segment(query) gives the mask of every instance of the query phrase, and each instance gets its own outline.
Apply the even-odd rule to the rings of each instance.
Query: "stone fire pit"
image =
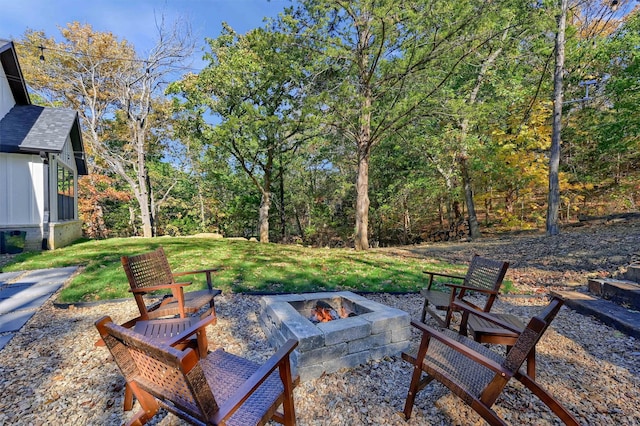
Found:
[[[367,299],[350,291],[266,296],[261,299],[261,311],[259,315],[259,322],[272,347],[279,348],[288,338],[296,338],[300,343],[291,358],[294,371],[300,375],[302,381],[319,377],[325,373],[331,373],[345,367],[350,368],[389,355],[395,355],[408,348],[411,333],[409,313]],[[319,301],[327,303],[337,310],[345,310],[354,316],[315,324],[310,321],[312,310]]]

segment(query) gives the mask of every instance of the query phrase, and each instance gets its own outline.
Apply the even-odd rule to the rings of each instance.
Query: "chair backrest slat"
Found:
[[[152,286],[172,284],[174,281],[171,269],[164,251],[162,247],[151,252],[130,256],[122,256],[121,260],[131,287],[139,289]]]
[[[507,270],[509,266],[508,262],[485,258],[478,255],[474,255],[471,262],[464,280],[464,286],[484,290],[490,290],[498,292],[502,283]],[[490,311],[496,297],[495,295],[487,295],[485,305],[482,309],[486,312]],[[458,295],[459,299],[465,297],[465,290]]]
[[[465,278],[465,286],[488,290],[498,290],[510,263],[481,257],[474,254]]]

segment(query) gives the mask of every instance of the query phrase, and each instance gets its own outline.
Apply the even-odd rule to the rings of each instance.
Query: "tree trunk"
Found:
[[[369,248],[368,239],[368,214],[370,201],[368,195],[369,178],[368,174],[369,168],[369,161],[370,157],[368,144],[363,144],[359,147],[358,158],[358,172],[356,184],[357,197],[356,200],[356,207],[355,248],[357,250],[366,250]]]
[[[259,237],[261,243],[269,243],[269,220],[270,198],[270,192],[265,189],[262,193],[261,202],[259,212]]]
[[[261,202],[259,212],[259,237],[261,243],[269,243],[269,213],[271,201],[271,187],[273,168],[273,151],[268,149],[267,156],[267,161],[263,169],[264,173],[262,186],[258,185],[261,190],[262,195],[261,198]]]
[[[549,170],[549,184],[548,205],[546,225],[546,233],[550,236],[559,234],[559,229],[558,218],[560,199],[559,176],[560,147],[561,143],[561,128],[563,93],[563,78],[565,54],[565,37],[566,19],[568,0],[561,0],[561,11],[558,20],[558,29],[555,48],[554,95],[552,134],[552,139],[550,151]]]
[[[198,195],[200,215],[200,228],[201,232],[205,232],[207,231],[206,222],[205,207],[204,202],[204,198],[202,190],[202,179],[198,178]]]
[[[284,181],[284,167],[282,162],[282,158],[280,158],[280,172],[279,170],[280,178],[279,182],[280,184],[280,214],[281,236],[281,241],[284,242],[286,238],[286,226],[285,203],[285,196],[284,192],[285,188]]]
[[[479,226],[475,209],[475,204],[473,198],[473,194],[466,158],[459,160],[463,183],[465,198],[465,202],[468,212],[469,230],[471,239],[477,239],[481,237]]]
[[[129,222],[131,227],[131,231],[130,234],[134,236],[138,236],[138,232],[136,223],[136,219],[135,210],[131,204],[128,205],[129,211]]]
[[[146,163],[144,144],[144,132],[142,132],[137,122],[133,124],[135,125],[134,136],[136,141],[137,159],[137,169],[138,193],[135,195],[140,206],[143,235],[143,237],[153,237],[152,216],[150,209],[150,196],[148,184],[148,173]]]

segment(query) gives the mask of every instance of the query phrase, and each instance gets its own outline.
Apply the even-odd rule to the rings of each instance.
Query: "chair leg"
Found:
[[[124,411],[128,411],[132,410],[133,406],[133,393],[129,384],[127,382],[125,385],[123,409]]]
[[[535,371],[536,367],[535,352],[535,345],[530,352],[527,357],[527,375],[532,378],[531,379],[535,380]]]
[[[548,407],[567,425],[574,426],[578,426],[579,424],[575,417],[550,394],[535,381],[526,375],[519,373],[517,373],[514,377],[518,380],[532,392]]]
[[[133,381],[130,385],[130,390],[134,393],[142,409],[132,417],[126,425],[143,425],[153,418],[159,409],[159,405],[156,399],[150,394],[141,389]]]
[[[425,323],[426,316],[427,312],[428,300],[425,298],[423,305],[423,307],[421,317],[421,322],[424,323]]]
[[[411,417],[412,410],[414,405],[415,399],[417,393],[420,389],[420,385],[422,373],[422,369],[414,364],[414,369],[408,391],[403,412],[406,421]]]
[[[471,404],[471,408],[475,411],[491,425],[496,426],[505,426],[508,424],[504,420],[499,417],[495,411],[480,402],[476,400]]]
[[[448,308],[446,311],[444,326],[445,328],[449,328],[451,321],[453,312],[451,308]]]
[[[536,367],[535,352],[535,346],[534,346],[527,356],[527,374],[531,379],[535,380],[535,371]],[[512,347],[511,345],[507,345],[506,348],[506,353],[508,354]]]
[[[294,426],[296,423],[295,409],[293,395],[294,384],[292,379],[291,370],[291,365],[288,358],[283,362],[282,362],[278,368],[281,380],[282,380],[284,390],[283,391],[283,424],[287,426]]]

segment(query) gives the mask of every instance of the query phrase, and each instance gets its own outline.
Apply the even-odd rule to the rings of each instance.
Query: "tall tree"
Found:
[[[260,242],[269,242],[269,212],[272,202],[272,185],[277,172],[276,164],[297,147],[303,139],[304,122],[310,119],[304,105],[304,80],[303,65],[307,59],[303,56],[290,36],[260,28],[251,31],[245,35],[241,35],[225,24],[222,34],[217,38],[208,41],[212,51],[205,56],[211,63],[196,76],[192,75],[171,87],[171,92],[182,95],[187,101],[178,108],[188,108],[201,115],[199,120],[191,120],[191,127],[195,126],[214,149],[222,149],[233,157],[234,164],[248,175],[261,195],[258,223]],[[216,126],[205,122],[204,114],[211,114],[221,121]]]
[[[361,250],[368,249],[369,202],[369,166],[372,149],[384,138],[409,124],[419,106],[427,102],[456,70],[457,65],[486,41],[487,34],[475,31],[492,9],[499,6],[494,2],[431,2],[428,6],[422,1],[397,2],[392,0],[372,2],[357,0],[347,2],[336,0],[301,0],[297,8],[282,16],[282,26],[302,35],[310,49],[321,52],[323,57],[315,71],[327,122],[335,132],[353,143],[357,160],[355,231],[355,248]],[[423,92],[412,91],[408,84],[417,74],[424,74]]]
[[[177,23],[170,29],[161,21],[158,25],[158,40],[145,58],[138,57],[133,47],[128,42],[119,40],[112,33],[94,31],[91,26],[72,23],[60,30],[66,42],[57,43],[40,32],[27,32],[23,44],[32,51],[41,46],[45,47],[46,58],[44,64],[25,67],[25,73],[30,84],[51,103],[61,103],[78,111],[82,121],[85,139],[89,147],[91,165],[114,173],[126,182],[138,204],[144,237],[154,236],[153,225],[152,192],[148,176],[147,157],[154,141],[158,141],[153,134],[152,125],[162,124],[162,119],[154,122],[153,117],[162,101],[158,101],[165,87],[167,77],[190,56],[193,48],[189,27]]]

